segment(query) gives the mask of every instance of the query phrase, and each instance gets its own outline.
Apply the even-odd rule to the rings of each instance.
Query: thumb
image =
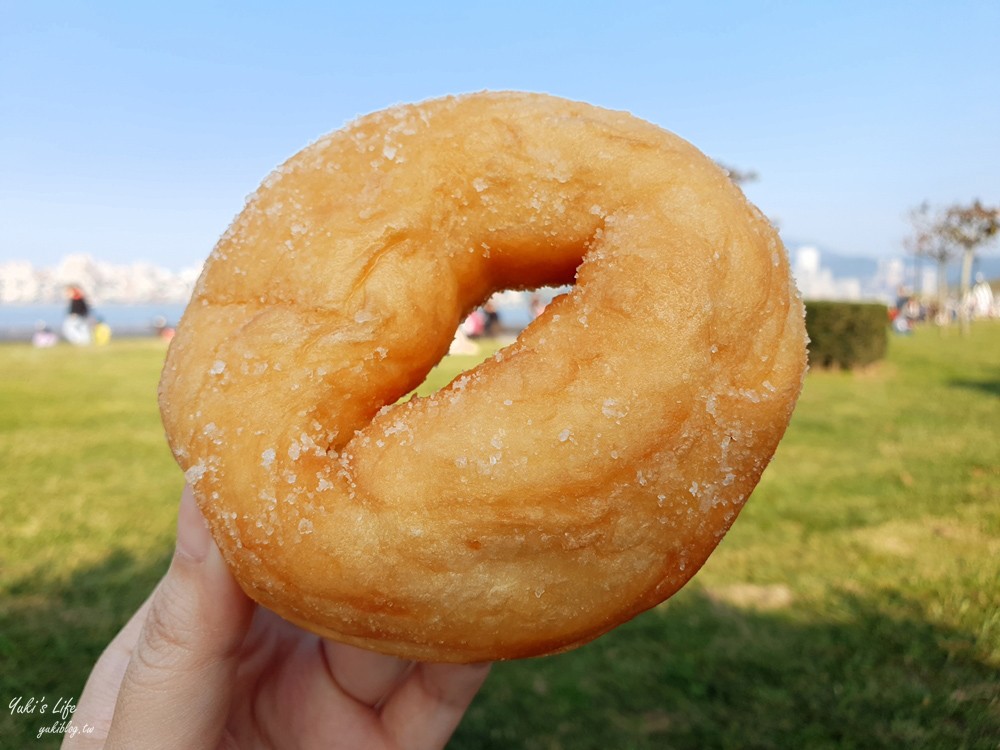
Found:
[[[184,489],[179,509],[177,546],[170,568],[154,593],[142,629],[123,678],[106,748],[216,748],[221,738],[231,702],[240,649],[249,626],[254,607],[231,576],[188,487]]]

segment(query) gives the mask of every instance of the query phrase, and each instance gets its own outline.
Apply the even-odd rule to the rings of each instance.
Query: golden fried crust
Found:
[[[212,252],[169,351],[160,386],[160,405],[170,444],[238,581],[254,599],[315,633],[374,650],[420,660],[466,662],[521,657],[564,650],[586,642],[673,594],[696,572],[730,526],[766,467],[789,421],[806,367],[803,313],[780,242],[771,226],[710,160],[680,138],[632,116],[539,94],[483,93],[394,108],[362,118],[299,152],[267,178]],[[576,283],[509,347],[433,396],[398,403],[446,352],[460,319],[495,290],[572,282]]]

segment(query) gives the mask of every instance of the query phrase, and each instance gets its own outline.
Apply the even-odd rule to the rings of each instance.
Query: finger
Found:
[[[412,665],[410,661],[367,651],[349,645],[321,640],[321,647],[330,677],[337,686],[349,697],[369,707],[374,707],[391,692],[401,678]]]
[[[416,666],[385,703],[382,713],[383,726],[400,750],[426,750],[430,748],[443,748],[454,731],[472,700],[486,678],[490,668],[490,664],[459,665],[422,663]]]
[[[179,509],[177,546],[170,568],[153,595],[141,631],[124,674],[108,739],[107,748],[216,748],[225,727],[240,649],[250,623],[254,606],[233,580],[201,517],[189,488],[185,488]]]
[[[117,698],[125,672],[155,594],[155,589],[108,645],[96,663],[85,685],[71,724],[78,728],[85,726],[94,728],[85,735],[81,732],[68,731],[61,747],[65,750],[88,750],[92,748],[103,748],[111,723]]]

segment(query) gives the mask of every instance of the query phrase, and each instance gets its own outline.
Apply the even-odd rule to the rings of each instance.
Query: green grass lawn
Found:
[[[703,571],[675,598],[589,645],[565,655],[498,665],[453,740],[453,748],[602,749],[621,748],[994,748],[1000,741],[1000,327],[982,323],[968,340],[930,330],[891,340],[889,359],[867,373],[811,373],[789,432],[746,510]],[[165,347],[151,340],[115,342],[107,348],[35,350],[21,345],[0,346],[0,694],[5,708],[15,697],[77,697],[94,659],[164,571],[171,551],[175,507],[182,479],[164,444],[154,394]],[[42,718],[8,713],[0,711],[0,748],[54,747],[59,740],[35,739]],[[435,373],[427,388],[441,385],[476,358],[450,358]]]

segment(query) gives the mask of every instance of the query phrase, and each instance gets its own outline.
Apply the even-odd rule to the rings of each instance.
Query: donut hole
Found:
[[[401,399],[401,401],[432,394],[516,342],[521,332],[538,319],[551,302],[572,290],[572,285],[544,286],[526,290],[507,290],[495,293],[481,305],[476,307],[457,328],[449,353],[430,371],[422,383]],[[491,313],[496,316],[494,327],[487,325],[488,317]]]

